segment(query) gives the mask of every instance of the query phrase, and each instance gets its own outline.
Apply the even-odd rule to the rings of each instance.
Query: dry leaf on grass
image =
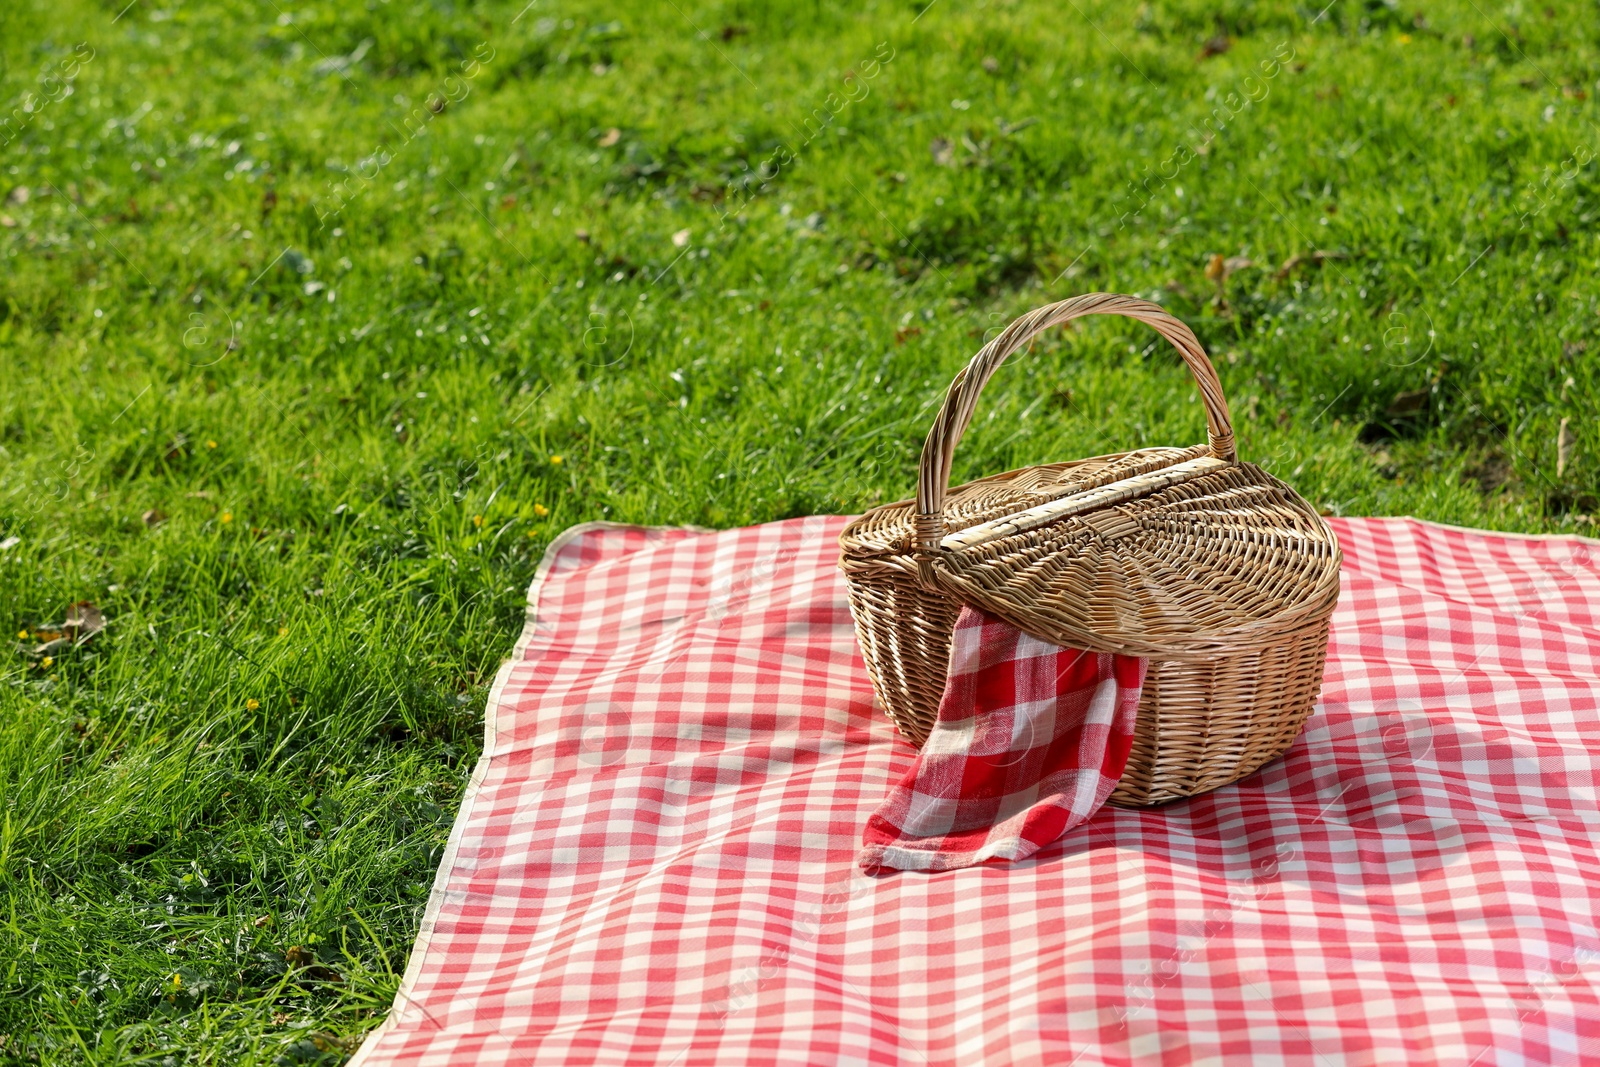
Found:
[[[1228,309],[1225,290],[1226,280],[1232,273],[1254,266],[1253,260],[1243,256],[1224,257],[1215,253],[1209,260],[1205,269],[1205,275],[1214,285],[1216,289],[1214,305],[1226,313]]]
[[[27,653],[34,658],[51,656],[62,649],[84,644],[102,631],[106,624],[105,617],[93,603],[88,601],[79,601],[69,606],[65,620],[60,623],[44,624],[33,629],[31,636],[39,642]]]
[[[285,960],[294,967],[299,968],[301,974],[313,980],[335,982],[342,981],[341,975],[332,968],[319,962],[313,950],[303,946],[295,945],[285,951]]]
[[[1282,281],[1288,277],[1296,268],[1305,263],[1312,263],[1319,264],[1327,260],[1335,260],[1348,258],[1344,253],[1318,250],[1305,255],[1297,253],[1290,256],[1280,267],[1274,276],[1276,280]]]
[[[1232,273],[1253,266],[1253,261],[1246,257],[1241,256],[1225,257],[1219,254],[1215,254],[1210,259],[1205,270],[1206,277],[1215,283],[1221,283]]]
[[[64,627],[77,643],[81,643],[101,632],[105,627],[106,621],[102,612],[91,601],[80,601],[70,605]]]

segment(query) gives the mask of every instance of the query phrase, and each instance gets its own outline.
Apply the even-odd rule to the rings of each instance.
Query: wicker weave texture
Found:
[[[1320,692],[1328,621],[1338,596],[1339,551],[1334,536],[1315,510],[1287,486],[1252,464],[1238,463],[1226,401],[1214,369],[1192,331],[1152,303],[1124,296],[1093,294],[1031,311],[983,348],[954,381],[924,448],[916,499],[873,509],[841,534],[842,559],[860,643],[881,704],[905,738],[920,746],[932,727],[947,672],[951,634],[962,603],[972,603],[1049,642],[1151,659],[1132,755],[1111,802],[1126,805],[1156,804],[1204,792],[1247,775],[1291,744]],[[1191,371],[1208,415],[1208,443],[1187,448],[1152,448],[1007,472],[948,490],[954,451],[974,412],[982,387],[1007,356],[1025,347],[1043,329],[1088,314],[1122,314],[1150,324],[1172,342]]]

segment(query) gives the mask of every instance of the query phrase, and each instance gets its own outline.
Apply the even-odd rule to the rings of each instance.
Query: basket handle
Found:
[[[1204,349],[1189,327],[1154,303],[1125,295],[1093,293],[1054,303],[1022,315],[985,346],[953,380],[941,410],[928,435],[921,455],[917,495],[916,538],[924,579],[931,579],[928,566],[947,532],[943,511],[955,450],[969,424],[984,385],[1007,357],[1028,345],[1036,335],[1048,328],[1083,316],[1099,314],[1123,315],[1149,324],[1177,348],[1194,379],[1206,410],[1211,455],[1233,463],[1237,457],[1230,416],[1220,380]]]

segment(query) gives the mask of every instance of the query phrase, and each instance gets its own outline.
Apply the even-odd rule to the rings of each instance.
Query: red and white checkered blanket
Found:
[[[951,870],[991,860],[1010,861],[1027,858],[1094,814],[1115,789],[1130,754],[1147,661],[1139,657],[1099,655],[1046,643],[977,608],[964,605],[954,631],[948,676],[935,724],[915,762],[866,824],[860,863],[864,870]]]
[[[1176,805],[1136,812],[1108,807],[1026,861],[935,873],[866,875],[855,862],[862,826],[915,758],[873,706],[836,566],[839,519],[815,518],[721,533],[592,526],[571,531],[554,546],[534,590],[538,605],[488,705],[485,753],[471,780],[394,1010],[357,1055],[357,1064],[1133,1063],[1448,1064],[1576,1063],[1600,1058],[1600,869],[1596,769],[1600,744],[1600,544],[1475,533],[1403,520],[1335,521],[1347,561],[1321,704],[1288,754],[1240,783]]]

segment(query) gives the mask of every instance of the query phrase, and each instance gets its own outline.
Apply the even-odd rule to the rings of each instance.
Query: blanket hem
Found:
[[[649,525],[594,521],[569,526],[548,543],[527,593],[524,626],[515,641],[511,653],[501,662],[485,705],[483,750],[470,776],[429,895],[421,923],[391,1009],[378,1026],[368,1032],[346,1067],[361,1067],[385,1036],[398,1025],[400,1016],[412,1001],[411,993],[422,974],[445,893],[470,814],[490,766],[496,739],[501,696],[520,653],[530,641],[538,624],[539,596],[560,552],[587,533],[598,530],[683,531],[699,534],[716,532],[708,528],[692,525]],[[435,1020],[431,1020],[436,1031],[445,1029]],[[427,1016],[427,1009],[418,1003],[418,1008]]]

